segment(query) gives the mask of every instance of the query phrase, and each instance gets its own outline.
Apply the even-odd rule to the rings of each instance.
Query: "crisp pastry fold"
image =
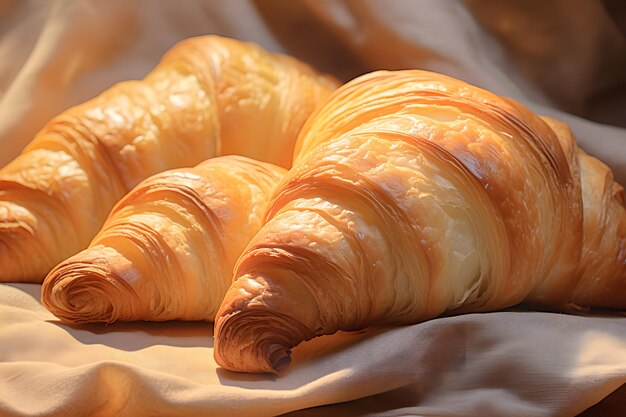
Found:
[[[87,246],[116,202],[143,179],[164,170],[195,165],[208,158],[219,155],[238,154],[288,167],[297,135],[309,114],[336,87],[336,82],[292,58],[269,53],[254,45],[216,36],[204,36],[183,41],[171,49],[156,68],[140,81],[128,81],[117,84],[94,99],[65,111],[48,122],[18,157],[0,170],[0,282],[30,281],[39,283],[53,266]]]
[[[614,182],[608,167],[579,149],[569,129],[560,122],[535,115],[520,104],[452,78],[424,71],[381,71],[359,77],[336,91],[325,105],[308,120],[298,139],[294,165],[268,205],[265,225],[252,240],[235,266],[235,280],[228,291],[216,318],[215,359],[223,368],[248,372],[277,372],[290,361],[290,349],[303,341],[340,330],[353,330],[376,324],[412,324],[442,315],[496,310],[523,302],[559,310],[575,304],[584,307],[626,308],[626,217],[622,188]]]
[[[263,211],[273,189],[286,172],[283,168],[243,157],[229,156],[210,159],[193,168],[166,171],[146,179],[136,187],[115,206],[102,228],[89,247],[59,264],[47,275],[42,288],[42,304],[63,321],[76,323],[125,321],[202,320],[212,321],[232,278],[232,269],[236,260],[252,237],[261,228]]]

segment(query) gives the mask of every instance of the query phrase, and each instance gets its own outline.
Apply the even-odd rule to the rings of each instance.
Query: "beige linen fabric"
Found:
[[[293,366],[278,377],[234,374],[217,368],[212,357],[212,326],[207,323],[147,323],[71,327],[62,325],[40,305],[38,284],[0,285],[0,416],[274,415],[293,411],[294,415],[547,416],[574,416],[604,399],[597,415],[620,417],[626,405],[626,351],[626,321],[617,314],[586,316],[513,311],[438,319],[418,325],[330,336],[296,347]],[[373,69],[423,68],[443,72],[520,100],[537,110],[570,123],[584,148],[610,164],[621,182],[626,184],[626,47],[622,7],[615,1],[572,0],[538,1],[419,1],[397,0],[322,1],[240,0],[218,1],[78,1],[74,0],[8,1],[0,1],[0,164],[11,160],[47,120],[65,108],[88,99],[118,81],[143,77],[173,43],[188,36],[216,33],[258,43],[273,51],[291,53],[346,80]]]
[[[0,371],[0,415],[23,416],[137,416],[150,415],[211,416],[276,415],[310,407],[344,402],[383,393],[380,397],[309,411],[305,415],[533,416],[574,416],[599,401],[626,382],[626,346],[623,318],[578,317],[559,314],[504,312],[437,319],[418,325],[339,334],[318,339],[295,349],[293,366],[279,376],[237,374],[217,368],[212,356],[212,330],[208,323],[141,323],[72,327],[62,324],[39,304],[39,286],[34,284],[1,285],[0,298],[0,340],[2,344]]]

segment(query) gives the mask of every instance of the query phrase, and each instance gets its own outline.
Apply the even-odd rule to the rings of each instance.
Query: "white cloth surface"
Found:
[[[293,365],[278,377],[238,375],[217,368],[213,360],[210,323],[145,323],[71,327],[59,324],[39,303],[39,285],[0,285],[0,416],[272,415],[290,412],[302,415],[539,416],[575,416],[613,393],[608,416],[626,415],[626,391],[617,389],[626,383],[626,321],[618,315],[580,316],[514,311],[443,318],[412,326],[324,337],[295,348]],[[118,81],[143,77],[174,42],[192,35],[216,33],[258,43],[273,51],[291,53],[344,79],[378,68],[423,68],[443,72],[517,99],[537,110],[570,123],[584,149],[608,162],[621,182],[626,184],[626,97],[619,94],[626,80],[626,42],[602,2],[558,0],[551,2],[403,0],[319,1],[236,0],[222,1],[4,1],[0,5],[0,165],[12,159],[48,119],[69,106],[86,100]],[[611,123],[615,126],[585,120],[579,115]]]
[[[39,304],[39,286],[34,284],[1,285],[0,298],[0,338],[2,345],[0,371],[0,415],[92,416],[189,415],[241,416],[246,415],[275,415],[310,407],[349,401],[395,390],[392,403],[381,401],[324,409],[321,415],[520,416],[574,416],[599,401],[626,382],[626,347],[624,319],[616,317],[578,317],[560,314],[511,312],[466,315],[439,319],[416,325],[339,334],[314,340],[295,349],[292,366],[279,376],[239,374],[217,368],[212,356],[212,332],[210,323],[136,323],[69,327],[62,324]]]

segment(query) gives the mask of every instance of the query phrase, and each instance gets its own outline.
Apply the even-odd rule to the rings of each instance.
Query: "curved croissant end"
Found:
[[[604,163],[580,150],[578,158],[581,169],[582,191],[584,207],[584,227],[583,248],[579,274],[580,278],[575,290],[572,303],[578,306],[587,307],[592,306],[613,309],[626,309],[626,207],[623,187],[614,181],[612,172]]]
[[[193,168],[168,171],[154,176],[141,183],[116,205],[100,232],[88,248],[58,265],[45,279],[42,289],[42,303],[56,316],[67,322],[106,322],[140,320],[158,321],[167,320],[212,320],[231,281],[234,263],[248,242],[261,226],[262,213],[272,190],[285,173],[283,168],[242,157],[231,156],[211,159]]]
[[[300,136],[293,168],[274,193],[266,214],[267,221],[238,259],[234,280],[216,317],[215,359],[223,368],[247,372],[276,372],[289,361],[290,348],[312,337],[384,323],[411,324],[446,314],[497,310],[525,301],[560,310],[572,304],[626,308],[624,209],[621,188],[614,183],[606,168],[582,157],[568,128],[557,121],[542,119],[517,103],[448,77],[423,71],[382,71],[359,77],[336,91],[307,123]]]
[[[57,266],[50,274],[53,278],[45,283],[42,289],[42,304],[65,322],[83,323],[98,322],[111,323],[119,320],[123,321],[144,315],[148,306],[141,303],[141,298],[129,283],[137,272],[132,266],[132,262],[113,248],[98,245],[89,250],[80,253]]]
[[[50,235],[48,223],[48,219],[41,217],[37,219],[32,211],[15,202],[0,201],[0,266],[0,282],[11,280],[17,282],[28,280],[29,276],[46,274],[50,258],[56,259],[64,254],[50,254],[46,251],[42,250],[42,246],[47,244],[43,239]],[[13,252],[28,252],[32,254],[38,254],[34,257],[13,259]],[[52,227],[58,226],[53,222],[49,222]],[[53,248],[54,244],[48,243]]]
[[[284,315],[271,310],[260,304],[254,304],[254,295],[258,296],[267,284],[263,278],[257,277],[253,279],[240,280],[231,287],[226,296],[229,301],[228,305],[224,305],[218,314],[219,319],[216,323],[216,330],[222,336],[214,341],[216,352],[232,352],[230,356],[220,356],[216,353],[216,359],[221,366],[232,370],[245,369],[249,372],[268,373],[277,373],[290,363],[291,347],[314,336],[307,327],[289,315]]]
[[[547,117],[541,117],[556,134],[568,159],[571,171],[575,179],[576,192],[581,194],[583,207],[583,226],[581,255],[576,285],[568,300],[572,305],[582,308],[592,307],[614,309],[626,309],[626,234],[626,211],[623,187],[614,181],[613,174],[608,166],[578,148],[572,133],[568,126],[561,122]],[[533,294],[529,294],[528,300],[535,301]]]
[[[17,158],[0,171],[0,282],[15,281],[41,282],[46,273],[57,263],[84,248],[95,235],[115,203],[144,178],[168,169],[195,165],[208,158],[223,154],[239,154],[288,167],[291,163],[291,156],[297,135],[308,116],[335,87],[336,82],[292,58],[268,53],[254,45],[214,36],[205,36],[184,41],[170,50],[155,69],[143,81],[129,81],[118,84],[92,100],[68,110],[51,120]]]

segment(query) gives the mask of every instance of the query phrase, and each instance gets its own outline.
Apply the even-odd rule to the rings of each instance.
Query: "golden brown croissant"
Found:
[[[286,172],[283,168],[237,156],[229,156],[210,159],[193,168],[166,171],[143,181],[116,205],[101,230],[88,248],[64,261],[52,270],[43,283],[42,302],[51,312],[63,320],[71,322],[106,322],[138,320],[213,320],[232,278],[232,269],[236,260],[254,234],[260,230],[263,211],[273,189]]]
[[[560,309],[569,304],[626,309],[626,211],[621,187],[613,182],[609,168],[579,150],[568,128],[555,120],[541,118],[515,102],[445,76],[421,71],[380,72],[360,77],[336,91],[327,104],[309,119],[299,137],[294,165],[268,205],[267,222],[250,243],[235,266],[235,278],[216,317],[215,358],[221,366],[235,371],[276,372],[290,360],[290,348],[312,337],[384,323],[411,324],[445,314],[496,310],[524,301]]]
[[[102,224],[112,206],[129,190],[150,175],[169,169],[194,165],[212,156],[228,154],[240,154],[288,167],[296,137],[305,120],[320,101],[334,89],[335,82],[292,58],[268,53],[254,45],[215,36],[205,36],[184,41],[170,50],[155,69],[142,81],[129,81],[118,84],[92,100],[68,110],[50,121],[17,158],[0,171],[0,281],[24,281],[41,282],[47,272],[58,262],[86,247]]]

